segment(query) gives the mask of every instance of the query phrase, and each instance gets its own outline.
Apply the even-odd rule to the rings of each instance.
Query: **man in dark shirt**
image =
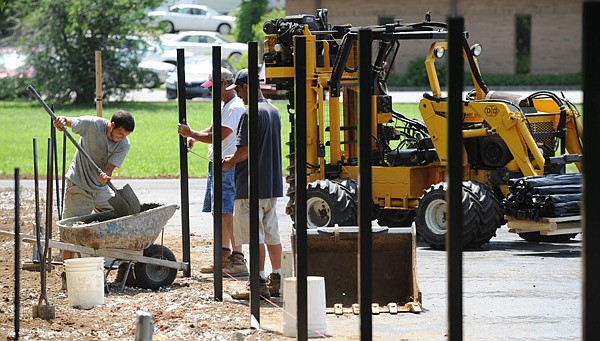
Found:
[[[278,109],[266,100],[258,88],[259,152],[259,161],[253,164],[259,166],[259,218],[260,222],[259,237],[259,267],[261,280],[260,293],[262,297],[279,296],[282,246],[280,238],[276,208],[277,198],[283,196],[282,164],[281,149],[281,121]],[[235,241],[237,245],[249,244],[249,206],[248,183],[248,116],[247,111],[241,118],[237,131],[237,149],[235,154],[225,156],[223,163],[223,171],[236,167],[236,186],[234,216],[234,231]],[[232,85],[227,88],[235,88],[238,95],[248,104],[248,69],[243,69],[238,72]],[[265,244],[268,251],[273,272],[266,279],[264,268],[266,256]],[[249,299],[249,290],[234,293],[232,297],[236,299]]]

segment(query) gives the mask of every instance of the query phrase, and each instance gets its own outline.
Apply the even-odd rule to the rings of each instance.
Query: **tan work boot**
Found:
[[[222,248],[222,269],[225,269],[229,264],[229,258],[231,255],[231,250],[228,248]],[[214,264],[210,263],[212,264],[205,265],[200,268],[200,273],[210,274],[214,273]]]
[[[245,290],[237,291],[232,293],[231,295],[233,299],[240,300],[249,300],[250,298],[250,283],[248,282]],[[267,287],[267,282],[266,280],[261,278],[260,280],[259,293],[261,299],[270,299],[271,297],[269,291]]]
[[[240,277],[248,276],[248,268],[246,264],[243,253],[238,252],[234,250],[229,258],[229,264],[225,267],[223,269],[225,276]]]
[[[276,273],[272,273],[268,275],[266,283],[268,289],[271,297],[279,297],[280,295],[280,288],[281,278],[280,274]]]

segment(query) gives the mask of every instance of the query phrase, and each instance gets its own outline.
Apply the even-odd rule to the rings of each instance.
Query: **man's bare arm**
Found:
[[[223,160],[223,165],[222,167],[223,171],[227,171],[231,169],[237,164],[247,159],[248,157],[248,147],[246,146],[238,146],[236,152],[233,154],[225,156]]]

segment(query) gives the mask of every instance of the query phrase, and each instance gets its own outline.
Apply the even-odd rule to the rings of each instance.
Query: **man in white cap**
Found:
[[[242,251],[242,246],[235,246],[233,231],[233,220],[235,185],[235,168],[227,171],[223,171],[222,178],[222,267],[224,274],[239,277],[248,275],[248,269]],[[227,90],[226,88],[233,83],[233,73],[225,68],[221,68],[221,78],[222,82],[219,87],[224,105],[222,109],[221,135],[222,139],[222,156],[228,155],[236,152],[236,135],[234,131],[237,127],[241,117],[245,111],[243,100],[237,96],[235,90]],[[188,124],[178,124],[178,133],[187,139],[188,148],[192,148],[195,142],[198,141],[209,144],[208,153],[209,164],[208,169],[208,176],[203,208],[203,212],[212,212],[214,195],[212,191],[213,181],[213,154],[212,135],[213,129],[212,124],[201,131],[192,130]],[[211,264],[201,267],[200,272],[205,273],[213,273],[215,265]],[[212,75],[209,75],[209,79],[200,86],[213,90]]]

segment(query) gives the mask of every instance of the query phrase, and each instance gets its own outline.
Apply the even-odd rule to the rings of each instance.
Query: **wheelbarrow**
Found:
[[[140,287],[153,290],[172,284],[177,275],[177,270],[189,270],[189,263],[177,262],[175,255],[164,245],[154,244],[164,226],[178,208],[176,204],[163,205],[159,204],[142,204],[140,213],[119,217],[114,210],[89,215],[64,219],[57,222],[63,241],[49,240],[49,247],[76,252],[83,256],[104,257],[122,261],[126,261],[133,265],[133,271],[135,280]],[[36,243],[35,236],[31,235],[21,234],[22,241],[29,243]],[[4,234],[13,234],[6,231],[0,231]]]

